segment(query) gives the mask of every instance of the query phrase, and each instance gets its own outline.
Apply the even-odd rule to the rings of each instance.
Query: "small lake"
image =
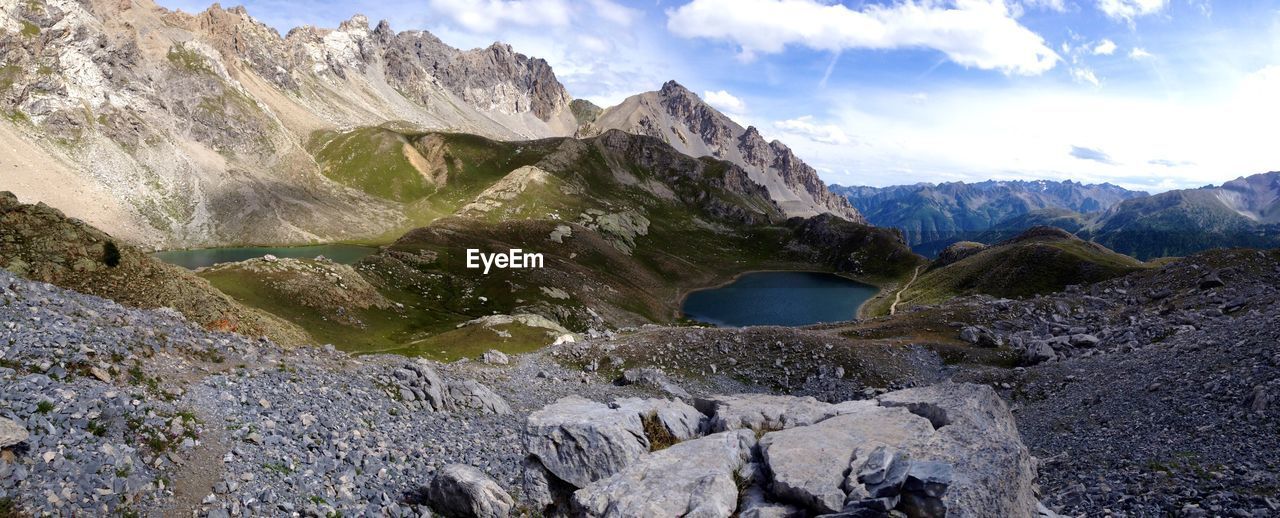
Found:
[[[819,323],[853,320],[861,304],[875,296],[878,288],[832,274],[813,272],[752,272],[741,276],[733,282],[724,286],[691,292],[685,300],[682,310],[687,318],[723,327],[737,327],[755,325],[801,326]]]
[[[351,264],[376,251],[376,248],[356,245],[331,244],[322,245],[283,247],[237,247],[179,250],[158,252],[153,255],[162,261],[191,269],[195,269],[221,263],[241,261],[271,255],[283,258],[314,258],[321,255],[337,263]]]

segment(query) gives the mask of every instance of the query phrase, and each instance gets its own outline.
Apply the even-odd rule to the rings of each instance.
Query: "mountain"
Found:
[[[317,339],[351,350],[395,351],[448,359],[494,346],[518,353],[545,345],[548,333],[579,333],[676,320],[686,291],[728,281],[741,271],[777,269],[834,271],[875,283],[901,278],[924,261],[910,251],[897,233],[826,214],[811,218],[787,218],[765,187],[753,182],[746,168],[710,157],[692,158],[657,138],[611,130],[594,137],[505,142],[471,135],[406,131],[375,127],[323,134],[312,143],[322,171],[332,180],[375,196],[398,199],[426,222],[355,265],[355,272],[392,304],[347,305],[344,317],[322,302],[308,303],[295,287],[309,285],[330,266],[305,260],[289,268],[252,262],[213,267],[199,274],[246,304],[297,322]],[[486,272],[466,267],[465,249],[489,252],[519,249],[544,254],[543,268],[507,269]],[[382,143],[407,152],[367,155],[351,151],[377,149]],[[495,343],[495,331],[506,336]]]
[[[898,293],[898,308],[941,303],[958,296],[977,294],[1018,298],[1061,291],[1069,285],[1086,285],[1121,276],[1147,268],[1142,262],[1110,250],[1098,244],[1082,240],[1063,230],[1050,227],[1033,227],[1006,241],[989,246],[971,242],[958,242],[944,250],[939,257]],[[882,299],[870,312],[881,313],[889,310]]]
[[[1280,172],[1270,172],[1236,179],[1217,187],[1170,191],[1146,198],[1130,200],[1118,204],[1098,216],[1081,235],[1124,253],[1145,259],[1166,256],[1183,256],[1209,248],[1230,247],[1271,248],[1280,247]]]
[[[241,9],[214,6],[196,15],[166,10],[146,0],[134,2],[17,2],[0,10],[0,113],[0,137],[8,146],[0,186],[26,200],[42,200],[134,243],[163,247],[205,246],[234,243],[292,243],[368,237],[411,226],[398,203],[344,187],[318,174],[315,160],[305,147],[315,132],[388,123],[463,132],[504,139],[526,139],[571,134],[577,126],[568,95],[545,61],[522,56],[503,43],[468,51],[455,50],[424,31],[393,32],[385,22],[373,27],[359,15],[330,30],[302,26],[282,36]]]
[[[1045,208],[1031,211],[996,223],[988,230],[974,237],[975,242],[993,244],[1010,239],[1033,227],[1051,227],[1060,229],[1070,233],[1079,235],[1091,224],[1092,220],[1089,216],[1064,208]]]
[[[953,242],[973,239],[1002,221],[1037,210],[1051,208],[1066,209],[1083,213],[1102,211],[1123,200],[1146,196],[1143,192],[1131,191],[1109,184],[1083,184],[1070,181],[993,181],[975,183],[953,182],[935,184],[925,183],[878,188],[861,186],[832,186],[832,191],[846,198],[874,225],[901,229],[907,240],[917,252],[932,256]]]
[[[681,152],[693,156],[710,156],[735,163],[748,171],[752,180],[766,187],[772,197],[788,216],[809,216],[828,213],[856,222],[866,221],[847,201],[831,192],[814,169],[803,162],[784,144],[776,140],[767,142],[755,127],[744,128],[700,99],[696,94],[674,81],[669,81],[659,90],[640,94],[627,98],[619,105],[605,109],[583,124],[579,131],[582,136],[596,135],[612,129],[659,138]],[[592,113],[586,110],[579,113]]]

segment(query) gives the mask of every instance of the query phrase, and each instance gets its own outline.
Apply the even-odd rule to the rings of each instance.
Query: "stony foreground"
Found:
[[[625,386],[562,367],[548,355],[489,355],[487,361],[444,365],[394,356],[350,356],[330,348],[282,349],[265,340],[201,330],[171,311],[142,311],[0,273],[1,427],[0,498],[6,507],[33,514],[67,515],[197,513],[213,516],[283,515],[416,516],[436,511],[497,516],[537,512],[617,516],[677,514],[777,516],[887,509],[951,509],[951,516],[995,516],[1034,508],[1032,463],[1004,403],[989,388],[975,385],[946,385],[888,393],[874,400],[826,403],[810,398],[757,394],[656,399],[657,388],[642,382]]]

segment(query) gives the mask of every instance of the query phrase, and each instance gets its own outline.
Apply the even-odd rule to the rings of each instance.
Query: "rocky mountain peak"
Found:
[[[357,31],[364,32],[369,32],[369,23],[367,17],[361,14],[355,14],[349,19],[340,23],[339,26],[339,30],[351,32]]]
[[[669,80],[663,84],[659,92],[663,97],[683,96],[696,95],[675,80]]]

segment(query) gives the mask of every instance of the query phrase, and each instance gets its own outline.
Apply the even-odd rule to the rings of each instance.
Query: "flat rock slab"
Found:
[[[585,516],[614,517],[649,516],[730,517],[737,508],[739,497],[735,474],[750,458],[756,439],[753,432],[746,430],[719,433],[681,443],[647,456],[610,477],[596,482],[574,493],[574,509]]]
[[[847,472],[853,460],[866,458],[878,447],[884,446],[907,450],[921,448],[933,439],[934,429],[928,420],[913,414],[905,408],[884,408],[871,403],[849,413],[829,418],[815,424],[767,433],[760,440],[761,453],[773,476],[771,492],[774,496],[820,513],[834,513],[842,510],[847,495],[843,488]]]
[[[658,399],[623,399],[610,404],[600,403],[576,396],[569,396],[531,414],[526,422],[524,441],[528,453],[537,458],[546,469],[561,480],[579,488],[618,472],[650,451],[650,441],[645,435],[643,418],[653,417],[677,440],[687,440],[698,435],[705,417],[694,408],[682,402]]]

